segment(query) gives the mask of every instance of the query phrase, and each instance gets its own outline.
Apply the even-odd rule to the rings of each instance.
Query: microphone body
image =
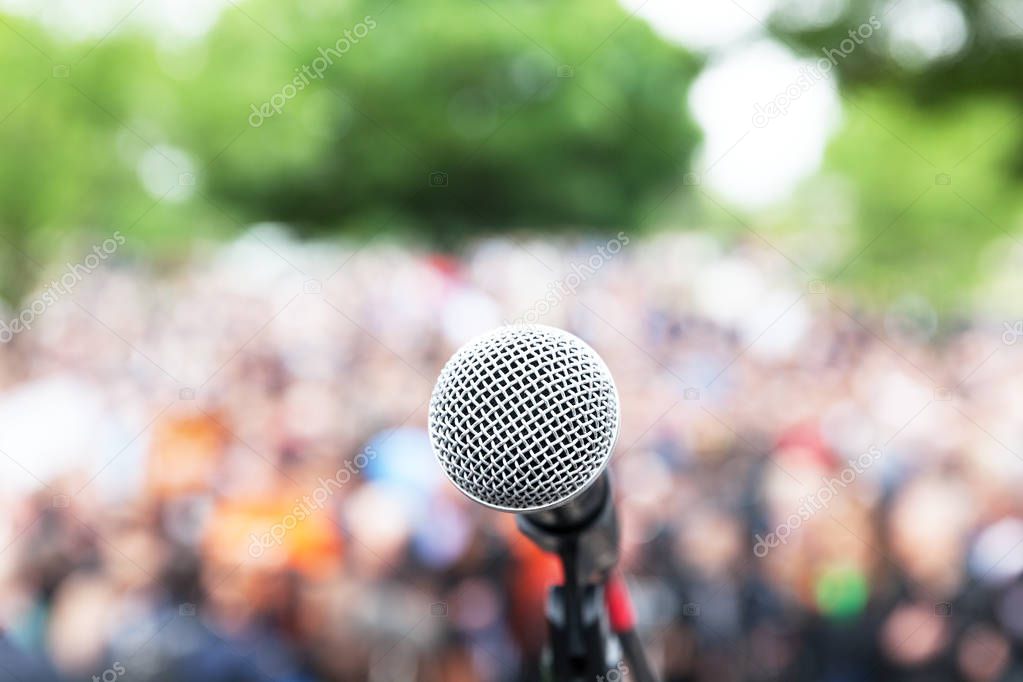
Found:
[[[430,400],[429,427],[432,448],[447,476],[464,495],[488,507],[517,514],[517,528],[542,549],[559,555],[564,572],[564,584],[550,589],[547,614],[551,645],[547,658],[548,670],[558,682],[579,682],[600,679],[617,669],[622,659],[621,642],[627,642],[631,657],[642,653],[631,624],[611,637],[611,623],[630,623],[631,606],[621,578],[613,573],[618,560],[619,528],[606,467],[617,439],[620,420],[618,393],[610,373],[596,352],[576,336],[544,325],[503,327],[468,342],[453,355],[441,372]],[[650,666],[639,665],[637,682],[656,680],[643,674]]]
[[[541,511],[519,514],[516,519],[517,528],[543,550],[563,556],[570,544],[574,546],[575,559],[570,566],[575,572],[574,580],[581,584],[602,584],[619,559],[619,529],[616,511],[612,499],[609,475],[605,472],[598,477],[592,485],[571,501],[560,506]]]

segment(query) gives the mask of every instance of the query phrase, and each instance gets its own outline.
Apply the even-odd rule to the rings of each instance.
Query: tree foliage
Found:
[[[614,0],[516,1],[441,0],[430,4],[399,1],[311,2],[296,6],[259,0],[226,17],[209,38],[209,58],[201,77],[187,87],[194,101],[211,103],[177,122],[192,147],[217,161],[210,167],[210,190],[244,209],[247,215],[286,221],[309,231],[322,231],[362,222],[412,224],[438,238],[449,239],[471,229],[509,227],[609,226],[636,223],[649,203],[685,170],[698,137],[686,111],[686,92],[699,66],[694,58],[656,37],[645,23],[629,18]],[[221,154],[223,141],[234,140]]]

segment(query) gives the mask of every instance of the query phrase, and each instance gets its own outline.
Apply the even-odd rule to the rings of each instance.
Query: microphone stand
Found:
[[[636,682],[657,682],[634,629],[634,619],[624,582],[614,570],[618,560],[618,524],[607,475],[603,473],[589,488],[568,504],[548,510],[517,515],[518,529],[543,550],[557,554],[562,564],[564,584],[550,588],[546,608],[550,643],[544,658],[547,680],[553,682],[620,682],[627,671]],[[623,656],[623,650],[631,666],[627,668]]]

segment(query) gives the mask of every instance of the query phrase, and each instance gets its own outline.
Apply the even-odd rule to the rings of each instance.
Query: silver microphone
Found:
[[[470,340],[453,355],[442,370],[432,394],[429,412],[429,430],[433,450],[448,477],[467,497],[497,510],[542,516],[544,512],[560,509],[589,489],[601,476],[610,458],[619,431],[620,413],[617,389],[605,364],[592,348],[571,333],[543,325],[509,325]]]
[[[431,445],[448,478],[468,497],[494,509],[517,513],[517,528],[540,548],[558,555],[563,569],[564,583],[550,589],[546,611],[551,644],[548,671],[550,679],[573,680],[601,679],[622,655],[610,636],[609,624],[613,624],[640,682],[655,680],[635,633],[631,609],[622,578],[613,574],[618,560],[618,522],[606,468],[618,436],[620,421],[619,397],[608,368],[592,348],[573,335],[549,326],[504,326],[467,343],[455,353],[442,370],[432,394],[429,415]]]

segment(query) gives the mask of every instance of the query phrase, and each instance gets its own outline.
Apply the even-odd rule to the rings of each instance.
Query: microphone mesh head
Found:
[[[505,326],[469,342],[454,354],[439,375],[430,403],[429,424],[432,447],[448,477],[465,494],[478,502],[505,511],[533,511],[558,506],[584,490],[604,469],[616,441],[619,424],[619,406],[616,388],[605,364],[589,346],[571,334],[548,326]]]

